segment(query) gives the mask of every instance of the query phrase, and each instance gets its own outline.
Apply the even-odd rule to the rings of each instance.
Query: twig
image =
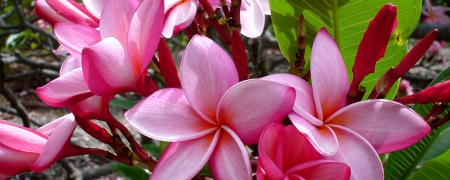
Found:
[[[27,110],[25,108],[17,99],[14,94],[9,88],[5,87],[3,87],[3,91],[1,91],[1,92],[5,98],[9,101],[12,107],[16,109],[18,116],[21,117],[23,125],[23,126],[28,127],[30,127],[30,123]]]
[[[55,70],[55,71],[59,71],[60,67],[61,67],[61,63],[57,62],[55,64],[55,62],[37,61],[35,61],[23,56],[17,51],[14,54],[17,59],[17,62],[23,63],[30,66],[39,68]]]
[[[0,111],[3,112],[14,115],[18,116],[18,112],[13,108],[6,107],[0,106]],[[42,125],[42,124],[38,122],[42,122],[40,120],[33,117],[29,117],[30,122],[36,126],[41,127]]]

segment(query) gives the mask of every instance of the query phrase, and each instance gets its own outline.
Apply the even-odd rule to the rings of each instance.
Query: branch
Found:
[[[17,62],[23,63],[30,66],[39,68],[55,70],[55,71],[59,71],[60,67],[61,67],[61,63],[55,63],[43,61],[35,61],[23,56],[17,51],[14,54],[17,59]]]
[[[17,114],[21,117],[23,124],[23,126],[28,127],[30,127],[30,122],[28,117],[28,113],[24,106],[18,101],[14,94],[9,88],[5,87],[3,87],[3,89],[1,92],[6,99],[10,102],[11,106],[15,108],[17,112]]]

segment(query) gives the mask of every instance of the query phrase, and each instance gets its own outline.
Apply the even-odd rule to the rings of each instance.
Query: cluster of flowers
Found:
[[[151,179],[191,179],[208,163],[214,179],[252,179],[252,158],[246,145],[259,144],[253,151],[257,152],[256,177],[262,179],[383,179],[383,167],[378,155],[403,149],[417,142],[429,133],[430,128],[426,121],[412,110],[403,104],[419,102],[438,90],[431,88],[410,96],[399,98],[399,102],[381,99],[395,82],[424,54],[438,33],[434,31],[413,48],[397,67],[391,69],[380,80],[368,100],[361,101],[359,85],[366,75],[374,71],[374,65],[383,55],[389,38],[396,24],[396,7],[389,4],[384,6],[370,24],[361,42],[355,62],[353,82],[349,83],[347,71],[336,43],[324,27],[319,30],[313,44],[310,62],[311,83],[297,76],[288,74],[276,74],[256,79],[247,79],[246,69],[238,68],[233,49],[233,59],[218,45],[199,31],[192,31],[192,23],[201,24],[205,18],[210,18],[212,25],[215,15],[208,9],[223,8],[224,13],[238,18],[236,29],[242,28],[243,35],[254,37],[261,33],[261,27],[268,4],[255,0],[232,1],[182,0],[145,0],[83,1],[86,8],[73,1],[36,0],[36,13],[54,26],[54,31],[63,51],[71,53],[61,68],[60,77],[37,89],[38,96],[46,103],[55,107],[67,107],[73,112],[37,130],[22,127],[0,120],[0,179],[26,171],[43,171],[60,158],[84,154],[94,154],[132,165],[139,165],[152,170]],[[172,142],[167,146],[157,163],[133,138],[129,131],[110,114],[108,104],[115,95],[126,92],[136,92],[146,97],[124,114],[127,121],[142,134],[156,140]],[[161,36],[170,37],[186,28],[190,28],[191,37],[181,61],[179,76],[165,41]],[[80,126],[89,134],[112,147],[116,153],[72,145],[69,141],[75,126]],[[158,89],[147,73],[148,67],[153,62],[162,72],[168,88]],[[235,47],[242,44],[240,36],[233,30],[231,44]],[[109,133],[90,120],[102,120],[111,128]],[[123,134],[131,145],[124,144],[118,133]],[[207,15],[196,13],[199,7],[206,10]],[[287,126],[280,124],[286,117],[290,119]]]

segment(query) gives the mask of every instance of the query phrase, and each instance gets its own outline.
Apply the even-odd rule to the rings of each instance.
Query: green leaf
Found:
[[[125,109],[129,109],[134,106],[134,105],[138,103],[137,102],[133,100],[124,99],[122,98],[113,98],[115,99],[111,100],[110,105],[118,107]]]
[[[450,128],[447,128],[441,132],[438,137],[432,145],[421,161],[420,163],[424,163],[429,161],[441,155],[447,151],[449,148],[450,150]]]
[[[391,180],[405,179],[414,171],[415,171],[417,166],[441,133],[446,127],[442,126],[435,129],[426,137],[414,145],[406,149],[389,154],[386,162],[384,166],[385,179],[393,179]],[[423,117],[428,113],[432,106],[433,105],[427,104],[423,105],[418,105],[413,108],[417,113]],[[429,86],[433,85],[446,79],[450,76],[450,68],[443,71],[431,82]]]
[[[141,168],[133,166],[129,166],[125,164],[120,163],[110,165],[111,169],[112,168],[118,173],[130,179],[131,180],[138,180],[149,179],[149,174]]]
[[[427,163],[410,177],[409,179],[420,180],[437,180],[437,179],[441,180],[450,179],[450,150],[449,150],[440,156],[432,160]]]
[[[291,64],[295,58],[295,54],[297,50],[297,41],[296,28],[300,14],[304,15],[306,23],[306,50],[305,59],[309,61],[313,39],[320,28],[325,27],[331,35],[335,38],[345,62],[350,80],[352,77],[351,68],[352,68],[359,43],[370,21],[384,4],[391,3],[397,6],[398,16],[398,25],[389,42],[385,56],[378,62],[374,73],[366,77],[362,84],[367,90],[370,93],[379,77],[391,67],[397,65],[407,51],[407,39],[413,31],[419,20],[421,12],[421,0],[398,0],[394,1],[388,0],[367,1],[351,0],[345,0],[341,1],[335,0],[330,1],[320,0],[315,1],[303,0],[269,0],[272,20],[275,32],[281,51]]]
[[[155,144],[144,144],[143,147],[145,149],[151,153],[151,155],[153,155],[156,159],[160,159],[159,158],[161,155],[161,151],[159,147]]]

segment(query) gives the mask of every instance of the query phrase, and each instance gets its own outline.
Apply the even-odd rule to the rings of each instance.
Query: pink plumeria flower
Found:
[[[55,30],[56,37],[63,47],[74,57],[82,60],[82,73],[87,85],[92,93],[101,96],[109,96],[124,92],[131,91],[137,92],[145,96],[151,94],[156,88],[147,73],[147,65],[150,63],[159,41],[153,41],[160,38],[163,24],[163,2],[156,0],[146,0],[141,3],[136,0],[121,0],[119,1],[108,1],[102,11],[100,22],[100,31],[91,27],[74,24],[67,24],[61,23],[56,25]]]
[[[193,21],[197,12],[198,0],[164,0],[164,7],[165,19],[163,31],[162,33],[164,37],[169,38],[183,30],[189,26]]]
[[[0,120],[0,179],[2,179],[24,172],[32,170],[37,170],[30,166],[30,165],[34,163],[41,157],[46,160],[35,167],[47,169],[48,167],[61,158],[66,156],[72,153],[76,153],[76,149],[73,148],[67,143],[76,125],[75,121],[65,120],[66,116],[59,119],[36,130],[20,126],[6,121]],[[41,156],[41,154],[45,154],[45,156]]]
[[[282,74],[268,76],[262,79],[270,80],[290,85],[296,89],[297,98],[293,110],[288,116],[300,132],[305,133],[316,149],[328,159],[345,163],[351,167],[351,179],[383,179],[383,168],[378,155],[402,149],[414,144],[429,133],[430,128],[424,120],[412,110],[402,104],[392,101],[379,99],[357,102],[346,106],[346,96],[349,89],[348,77],[345,65],[336,43],[323,27],[318,32],[313,45],[310,64],[312,86],[302,79],[292,75]]]
[[[345,164],[339,162],[323,159],[321,155],[315,149],[307,139],[305,135],[301,133],[292,125],[284,126],[280,124],[271,124],[262,132],[258,147],[258,154],[257,179],[280,179],[311,179],[334,180],[345,180],[350,178],[350,167]]]
[[[99,26],[99,19],[93,15],[83,6],[73,0],[35,0],[35,13],[40,17],[51,24],[53,27],[57,23],[65,22],[66,23],[74,23],[93,27],[95,28]]]
[[[241,5],[240,19],[241,25],[242,26],[241,33],[245,36],[252,38],[255,38],[260,36],[264,28],[265,20],[265,15],[270,15],[270,12],[268,0],[242,0]]]
[[[214,177],[220,179],[235,179],[240,180],[251,179],[251,170],[248,153],[244,145],[257,143],[261,133],[266,126],[272,123],[280,123],[291,109],[296,94],[294,89],[279,83],[262,80],[250,80],[239,82],[235,65],[227,53],[218,45],[206,37],[197,35],[190,41],[183,56],[180,69],[182,89],[174,88],[167,88],[158,91],[142,101],[125,113],[125,117],[133,127],[143,134],[154,139],[171,142],[163,153],[152,174],[150,179],[190,179],[196,175],[207,161]]]
[[[53,80],[44,86],[36,89],[37,94],[42,101],[51,106],[56,107],[69,107],[72,113],[85,119],[104,119],[104,117],[110,117],[108,105],[114,96],[97,96],[92,93],[85,82],[81,67],[81,60],[77,59],[72,56],[69,56],[62,65],[60,71],[60,77]]]
[[[435,24],[450,24],[450,17],[448,17],[445,13],[446,11],[444,7],[440,6],[432,6],[430,0],[425,0],[426,6],[427,4],[427,9],[422,9],[422,14],[423,14],[428,17],[424,18],[424,23]]]

